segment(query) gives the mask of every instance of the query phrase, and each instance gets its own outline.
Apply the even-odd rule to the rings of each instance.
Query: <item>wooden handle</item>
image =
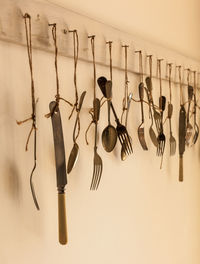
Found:
[[[59,230],[59,240],[60,244],[64,245],[67,244],[67,227],[66,216],[65,199],[65,193],[58,193],[58,214]]]
[[[183,182],[183,158],[182,154],[179,158],[179,181],[182,182]]]

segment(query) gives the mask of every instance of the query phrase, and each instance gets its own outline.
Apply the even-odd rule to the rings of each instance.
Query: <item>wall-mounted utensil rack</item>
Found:
[[[32,18],[33,27],[33,48],[47,52],[53,52],[54,48],[50,34],[48,23],[57,23],[58,31],[58,39],[59,53],[60,55],[72,58],[73,56],[73,48],[71,39],[67,31],[70,29],[77,29],[79,34],[80,44],[80,52],[79,59],[83,61],[91,63],[92,62],[91,53],[88,52],[89,48],[88,35],[96,35],[96,61],[98,65],[109,66],[109,60],[108,49],[106,49],[106,41],[113,40],[113,69],[124,70],[123,59],[123,44],[129,45],[128,54],[128,72],[139,75],[136,55],[134,51],[139,49],[143,51],[145,60],[147,54],[152,54],[154,59],[153,68],[153,77],[157,79],[156,70],[156,58],[162,58],[167,62],[173,63],[175,65],[181,65],[185,68],[198,71],[200,63],[199,61],[189,58],[172,50],[150,43],[137,37],[120,31],[112,27],[71,11],[65,9],[59,6],[49,3],[43,3],[38,1],[18,0],[1,0],[0,5],[0,40],[25,46],[25,39],[24,26],[22,16],[26,12],[30,14]],[[178,83],[178,75],[174,70],[173,78],[173,82]],[[144,76],[148,73],[147,63],[144,63]],[[187,85],[186,78],[182,81]],[[163,79],[167,79],[166,75]]]

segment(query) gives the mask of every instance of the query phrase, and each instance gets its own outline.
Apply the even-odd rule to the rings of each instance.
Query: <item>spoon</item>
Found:
[[[75,136],[76,129],[79,122],[79,116],[82,106],[84,98],[86,94],[86,91],[84,91],[81,95],[80,97],[78,109],[75,123],[73,133],[73,140],[74,144],[69,156],[67,168],[67,173],[70,173],[74,167],[78,159],[79,153],[79,147],[76,141],[78,137],[79,133]]]
[[[105,86],[106,93],[106,97],[108,100],[108,126],[103,130],[102,137],[102,144],[105,150],[105,151],[110,152],[113,150],[116,144],[117,140],[117,133],[115,127],[111,125],[110,118],[110,101],[112,97],[112,81],[106,81]]]
[[[130,107],[130,105],[133,95],[133,93],[129,93],[127,104],[127,109],[125,122],[125,126],[127,127],[128,115]],[[121,152],[121,160],[123,161],[125,160],[127,156],[124,148],[124,145],[122,145]]]

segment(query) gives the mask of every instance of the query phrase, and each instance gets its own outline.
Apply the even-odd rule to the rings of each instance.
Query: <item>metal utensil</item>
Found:
[[[129,93],[128,99],[127,102],[127,108],[125,122],[125,126],[127,127],[128,116],[131,102],[132,101],[133,93]],[[121,160],[123,161],[125,160],[127,156],[125,150],[124,151],[124,146],[122,146],[121,149]],[[131,136],[130,139],[132,142]]]
[[[110,101],[112,97],[112,82],[110,81],[106,81],[105,87],[106,91],[106,96],[108,99],[107,103],[108,105],[108,126],[103,130],[102,137],[102,144],[104,148],[107,152],[111,152],[114,148],[116,144],[117,140],[117,132],[114,126],[111,125],[110,118]]]
[[[190,122],[190,109],[191,103],[193,96],[193,87],[190,85],[188,85],[188,104],[187,119],[186,135],[186,145],[189,146],[190,144],[190,140],[192,135],[193,127]]]
[[[181,105],[179,115],[179,181],[182,182],[183,180],[183,155],[185,151],[185,146],[186,128],[186,112],[184,106],[185,105]]]
[[[144,124],[144,111],[143,106],[144,90],[144,84],[141,82],[139,85],[139,94],[141,105],[141,113],[142,119],[141,123],[138,128],[138,137],[141,145],[143,149],[144,150],[148,150],[145,139],[144,131],[144,127],[142,127]]]
[[[176,141],[174,137],[173,138],[172,129],[171,121],[173,110],[173,106],[170,102],[168,105],[168,117],[169,121],[170,135],[169,141],[170,145],[170,156],[171,156],[175,155],[176,149]]]
[[[194,143],[192,144],[195,144],[198,138],[199,134],[199,126],[197,125],[196,118],[196,104],[197,106],[196,99],[196,94],[194,94],[194,131],[195,131],[192,142]]]
[[[124,145],[124,148],[127,155],[129,155],[133,152],[132,145],[129,134],[128,133],[126,127],[121,124],[118,118],[111,100],[110,103],[111,108],[115,118],[115,121],[117,125],[116,129],[119,141],[120,141],[121,145],[125,144]],[[105,77],[102,77],[98,78],[97,82],[105,98],[106,97],[107,99],[106,91],[105,87],[107,80]]]
[[[100,112],[100,100],[97,98],[96,97],[93,101],[94,117],[93,115],[94,120],[93,120],[95,124],[95,138],[94,151],[93,168],[93,175],[91,184],[90,189],[91,190],[97,190],[99,185],[102,173],[103,165],[102,160],[98,153],[97,152],[97,126],[99,118]]]
[[[81,95],[80,97],[78,109],[75,123],[73,133],[73,140],[74,144],[72,149],[70,153],[69,159],[68,160],[67,171],[68,175],[74,167],[77,161],[79,153],[79,147],[77,143],[76,144],[76,140],[78,136],[79,132],[78,132],[77,136],[75,135],[77,127],[79,121],[79,117],[82,106],[86,93],[86,91],[84,91]]]
[[[155,107],[152,94],[152,82],[150,77],[146,77],[145,81],[147,86],[147,89],[149,93],[150,100],[153,110],[153,115],[157,131],[159,134],[160,129],[161,119],[161,115],[155,108]]]
[[[151,140],[155,147],[157,147],[158,144],[157,137],[153,129],[153,127],[154,121],[152,112],[151,105],[150,95],[147,88],[145,88],[145,90],[146,92],[149,105],[149,111],[151,120],[151,124],[149,129],[149,133]]]
[[[67,244],[67,230],[66,219],[65,198],[65,187],[67,183],[66,171],[65,156],[65,152],[63,135],[61,119],[60,112],[58,107],[57,102],[53,101],[49,104],[50,112],[54,111],[52,115],[51,116],[53,132],[54,143],[55,157],[56,169],[57,179],[58,201],[58,212],[59,234],[59,241],[62,245]]]
[[[163,156],[164,152],[166,139],[164,134],[163,127],[163,113],[165,109],[166,101],[166,97],[164,96],[160,96],[159,101],[159,107],[161,110],[161,116],[160,131],[157,139],[158,141],[157,152],[157,156]]]

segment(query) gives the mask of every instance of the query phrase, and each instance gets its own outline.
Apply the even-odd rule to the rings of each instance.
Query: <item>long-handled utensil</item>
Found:
[[[196,109],[197,105],[196,96],[196,88],[197,90],[196,85],[196,71],[194,71],[194,134],[192,142],[193,142],[193,146],[195,144],[198,138],[199,134],[199,127],[196,121],[196,113],[197,115]]]
[[[166,103],[166,97],[162,95],[162,86],[161,69],[161,63],[162,59],[159,59],[157,60],[158,64],[159,77],[160,87],[160,92],[159,103],[159,107],[161,111],[161,118],[160,129],[159,134],[157,139],[158,141],[157,152],[157,156],[162,156],[161,164],[160,168],[162,168],[162,164],[163,156],[165,148],[166,137],[165,136],[163,128],[163,114],[165,109]]]
[[[37,134],[36,115],[36,108],[37,100],[35,100],[35,90],[33,72],[32,53],[32,47],[31,20],[31,16],[27,13],[25,13],[24,16],[25,27],[26,37],[27,51],[28,55],[30,72],[31,78],[31,87],[32,107],[32,112],[31,117],[26,119],[22,121],[17,121],[17,124],[20,125],[28,121],[32,120],[32,125],[27,139],[26,144],[25,150],[27,151],[30,138],[32,133],[34,133],[34,151],[33,153],[34,163],[30,176],[30,186],[33,199],[35,205],[38,211],[40,209],[39,206],[36,195],[33,182],[33,178],[34,172],[36,168],[37,162]],[[28,19],[28,24],[27,22]]]
[[[115,118],[115,121],[117,125],[116,129],[118,138],[122,146],[123,146],[124,143],[124,149],[127,155],[128,155],[132,154],[133,150],[132,148],[132,144],[130,138],[130,137],[125,126],[120,123],[119,118],[118,118],[113,105],[112,101],[111,99],[110,104],[111,108]],[[108,99],[107,97],[105,85],[106,85],[107,80],[104,76],[98,78],[97,82],[104,96],[104,97]]]
[[[161,110],[161,118],[160,131],[157,139],[158,143],[157,150],[157,155],[159,156],[163,156],[164,152],[166,139],[163,129],[163,113],[165,109],[166,101],[166,97],[162,96],[159,99],[159,107]]]
[[[186,112],[184,107],[183,98],[182,84],[181,75],[181,66],[178,66],[179,72],[180,93],[180,103],[179,120],[179,181],[182,182],[183,180],[183,155],[185,151],[185,146],[186,128]]]
[[[139,85],[139,94],[141,105],[141,114],[142,118],[141,123],[138,128],[138,137],[141,145],[143,149],[144,150],[148,150],[145,139],[144,130],[144,126],[143,128],[144,122],[144,111],[143,106],[144,90],[144,84],[141,82]]]
[[[193,127],[190,122],[190,109],[191,103],[193,96],[193,87],[190,85],[188,85],[188,104],[187,119],[186,134],[186,145],[189,146],[190,144],[190,140],[192,135]]]
[[[110,116],[110,101],[112,97],[112,83],[111,81],[107,81],[105,86],[106,90],[106,96],[108,99],[107,103],[108,105],[108,126],[103,130],[102,137],[102,144],[104,148],[107,152],[111,152],[114,148],[116,144],[117,140],[117,133],[115,127],[111,125]]]
[[[52,101],[49,106],[50,110],[50,112],[54,112],[51,116],[53,132],[54,141],[55,157],[56,169],[57,179],[58,201],[58,213],[59,235],[59,242],[64,245],[67,244],[67,228],[66,219],[65,198],[65,187],[67,183],[66,171],[65,154],[64,142],[63,135],[62,126],[59,108],[56,101]]]
[[[140,83],[138,87],[139,91],[139,95],[141,106],[141,113],[142,119],[141,123],[138,128],[138,137],[141,145],[143,149],[144,150],[148,150],[145,139],[144,128],[144,111],[143,107],[144,93],[143,73],[142,53],[142,51],[141,50],[137,51],[134,52],[139,54],[139,65],[140,79]]]
[[[153,99],[152,90],[152,55],[147,55],[147,56],[149,59],[149,64],[150,76],[146,77],[146,79],[145,80],[148,92],[150,101],[151,102],[150,105],[152,106],[153,114],[154,119],[157,131],[159,134],[161,120],[161,116],[159,112],[156,110]]]
[[[185,151],[185,145],[186,127],[186,112],[184,106],[185,105],[181,105],[180,111],[179,114],[179,181],[183,181],[183,155]]]
[[[168,64],[169,72],[169,87],[170,99],[168,103],[168,114],[167,118],[169,119],[170,138],[169,137],[170,149],[170,156],[171,156],[175,155],[176,149],[176,141],[172,133],[172,123],[171,121],[173,112],[172,97],[171,82],[171,78],[172,64],[170,63]]]
[[[78,136],[80,131],[79,130],[76,136],[76,130],[79,123],[79,117],[83,102],[84,98],[86,94],[86,91],[84,91],[81,95],[80,97],[78,109],[75,123],[73,133],[73,140],[74,144],[72,149],[70,153],[69,160],[68,158],[67,173],[69,174],[75,165],[77,161],[79,153],[79,147],[77,143],[76,142]]]
[[[125,121],[125,127],[127,127],[128,116],[130,108],[130,105],[132,100],[133,94],[131,93],[129,93],[127,104],[127,109]],[[127,156],[123,146],[121,148],[121,160],[123,161],[125,160]],[[131,137],[130,140],[132,141]]]
[[[97,190],[99,185],[102,173],[103,165],[102,160],[98,153],[97,152],[97,126],[99,118],[100,110],[100,100],[97,98],[95,98],[93,102],[94,116],[94,120],[93,120],[95,124],[95,138],[94,151],[93,168],[93,175],[91,184],[90,189],[91,190]]]
[[[91,39],[91,45],[93,60],[93,75],[94,73],[93,82],[93,89],[94,93],[93,106],[93,122],[95,125],[95,136],[94,149],[93,168],[93,172],[92,181],[90,186],[90,190],[97,190],[100,182],[103,168],[103,163],[101,158],[97,152],[97,129],[100,113],[100,101],[97,97],[96,99],[96,73],[95,54],[95,35],[87,37]]]
[[[156,134],[155,133],[153,129],[153,127],[154,122],[151,106],[151,102],[149,93],[147,88],[144,88],[146,92],[149,105],[149,111],[150,115],[151,123],[149,130],[149,132],[150,138],[155,147],[157,148],[158,143]]]

